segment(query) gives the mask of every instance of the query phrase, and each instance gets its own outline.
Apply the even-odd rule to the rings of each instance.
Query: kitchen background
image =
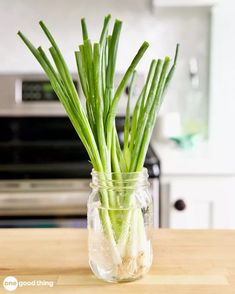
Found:
[[[86,16],[90,34],[93,39],[97,36],[105,15],[110,13],[124,22],[117,67],[119,79],[143,40],[148,40],[151,45],[144,59],[138,67],[139,77],[136,89],[137,94],[152,58],[166,55],[173,56],[176,42],[181,44],[178,67],[154,132],[146,163],[151,176],[151,190],[153,194],[155,207],[154,212],[155,226],[178,228],[235,228],[235,137],[233,133],[235,122],[235,57],[234,17],[235,5],[233,0],[118,0],[99,0],[59,0],[55,1],[43,0],[0,0],[0,179],[0,227],[43,226],[84,226],[86,221],[86,200],[89,193],[89,167],[87,159],[60,106],[54,99],[51,93],[40,96],[29,87],[42,86],[44,79],[39,66],[15,33],[20,29],[35,43],[47,49],[48,45],[37,23],[42,18],[54,34],[65,56],[75,80],[77,79],[73,52],[81,41],[80,18]],[[119,111],[120,139],[122,136],[122,119],[124,103],[120,103]],[[125,94],[121,99],[126,100]]]

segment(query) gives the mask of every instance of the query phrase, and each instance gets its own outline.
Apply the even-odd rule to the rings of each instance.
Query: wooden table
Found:
[[[110,284],[97,280],[90,271],[87,260],[87,231],[76,229],[1,229],[0,234],[0,293],[10,293],[3,289],[2,282],[6,276],[14,276],[20,281],[53,281],[55,286],[30,286],[18,287],[14,293],[67,293],[108,294],[117,293],[126,293],[131,294],[146,293],[193,294],[197,293],[204,294],[220,294],[235,293],[235,231],[209,231],[157,230],[154,235],[154,261],[151,271],[145,278],[131,283],[119,284]]]

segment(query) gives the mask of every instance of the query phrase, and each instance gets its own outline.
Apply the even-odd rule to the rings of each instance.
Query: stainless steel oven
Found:
[[[43,75],[5,75],[0,77],[0,87],[1,91],[0,102],[0,227],[86,227],[86,205],[88,196],[90,192],[90,178],[91,166],[88,161],[88,155],[52,90],[48,82]],[[158,158],[151,148],[149,148],[145,164],[149,171],[152,192],[154,200],[154,216],[155,226],[158,226],[159,206],[159,186],[160,166]],[[120,116],[117,120],[118,132],[121,138],[123,127],[122,108],[118,110]],[[79,92],[79,85],[74,74],[74,82]]]

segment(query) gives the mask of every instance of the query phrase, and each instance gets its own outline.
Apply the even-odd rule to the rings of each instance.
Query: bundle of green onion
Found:
[[[144,42],[130,64],[117,88],[114,87],[115,71],[118,47],[122,24],[121,20],[116,20],[111,35],[108,31],[111,15],[105,17],[99,41],[93,45],[89,38],[85,19],[81,19],[83,42],[75,53],[75,57],[81,86],[86,100],[86,111],[82,106],[67,65],[56,42],[45,24],[41,20],[40,25],[51,45],[49,51],[54,63],[49,59],[42,47],[35,48],[31,42],[19,31],[18,34],[40,64],[50,81],[53,88],[64,107],[74,127],[87,151],[95,171],[107,174],[116,173],[137,172],[142,170],[146,154],[157,115],[166,91],[175,69],[178,52],[178,44],[172,66],[169,56],[164,59],[152,60],[148,73],[146,81],[135,106],[132,118],[130,116],[130,105],[136,78],[136,73],[135,69],[149,45]],[[120,224],[116,225],[115,216],[105,213],[100,215],[106,236],[111,244],[114,263],[118,265],[122,264],[122,257],[121,248],[126,244],[129,232],[128,225],[131,221],[131,215],[125,215],[125,225],[120,228]],[[128,84],[129,89],[124,130],[124,144],[122,149],[118,138],[115,123],[118,102]],[[115,208],[117,204],[112,194],[108,192],[99,194],[101,205],[106,208]],[[144,225],[140,220],[139,226]],[[144,234],[140,227],[140,234]]]

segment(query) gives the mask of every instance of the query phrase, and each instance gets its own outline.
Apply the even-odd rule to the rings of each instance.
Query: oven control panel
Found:
[[[43,102],[54,101],[58,101],[58,98],[51,85],[49,81],[35,80],[29,81],[31,80],[24,80],[26,81],[22,81],[22,102],[38,102],[42,101]],[[73,81],[77,90],[78,84],[77,86],[77,81]]]

